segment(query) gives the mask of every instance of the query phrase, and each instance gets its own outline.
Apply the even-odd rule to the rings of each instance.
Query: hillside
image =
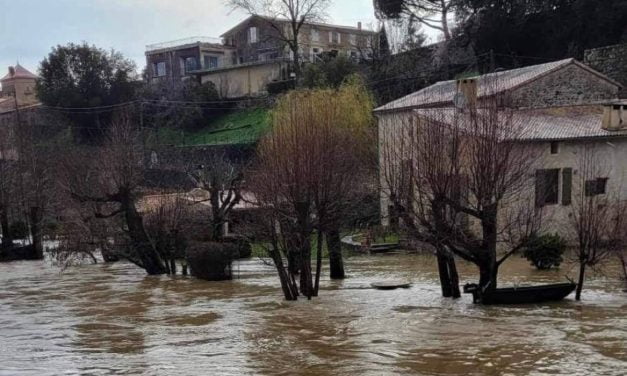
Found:
[[[186,131],[168,128],[160,129],[158,133],[159,143],[163,143],[179,145],[208,145],[231,144],[251,143],[255,142],[269,130],[269,109],[252,109],[240,110],[217,118],[209,123],[204,128],[193,131]]]

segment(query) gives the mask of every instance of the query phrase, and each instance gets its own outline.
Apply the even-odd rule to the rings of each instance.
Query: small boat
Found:
[[[411,283],[406,281],[380,281],[382,282],[377,282],[371,283],[371,286],[376,289],[385,290],[391,290],[399,288],[409,288],[411,285]]]
[[[574,291],[577,285],[574,283],[562,283],[557,284],[517,287],[490,289],[482,289],[476,284],[466,284],[464,287],[464,293],[473,293],[473,302],[489,305],[494,304],[523,304],[538,303],[561,300]]]
[[[370,248],[367,250],[372,253],[386,253],[393,250],[397,249],[400,247],[398,243],[374,243],[376,244],[371,244]]]

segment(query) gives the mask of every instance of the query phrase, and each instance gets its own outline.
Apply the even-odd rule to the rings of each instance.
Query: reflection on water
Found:
[[[458,301],[440,298],[434,259],[427,256],[399,254],[350,258],[347,262],[350,278],[340,282],[324,281],[321,296],[313,301],[284,302],[273,270],[256,259],[239,263],[240,279],[229,282],[205,282],[188,278],[148,277],[130,264],[96,265],[73,268],[64,272],[39,262],[20,262],[0,265],[0,375],[48,375],[59,374],[234,375],[251,374],[274,375],[380,375],[384,374],[455,375],[538,375],[543,374],[588,375],[592,374],[623,375],[627,366],[627,297],[613,280],[598,276],[589,281],[581,304],[572,300],[542,305],[499,307],[474,306],[469,295]],[[502,285],[529,282],[563,281],[568,266],[558,271],[535,271],[521,259],[514,258],[502,268]],[[411,289],[382,291],[367,288],[372,281],[405,278],[413,282]],[[461,264],[462,282],[475,278],[473,266]]]

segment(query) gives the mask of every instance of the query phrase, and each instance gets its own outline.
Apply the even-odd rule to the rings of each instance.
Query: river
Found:
[[[0,265],[0,375],[299,375],[386,375],[403,374],[432,375],[624,375],[627,371],[627,298],[613,272],[591,276],[584,291],[582,302],[575,302],[572,295],[565,301],[543,305],[491,307],[473,305],[470,295],[456,301],[440,298],[434,258],[422,255],[400,254],[350,257],[346,263],[350,278],[337,283],[323,278],[321,295],[312,301],[284,302],[273,269],[256,258],[240,262],[234,267],[239,279],[226,282],[206,282],[184,277],[150,277],[128,263],[71,267],[64,271],[44,262],[17,262]],[[575,269],[567,265],[556,271],[537,271],[516,256],[502,267],[501,285],[562,281],[565,273],[575,276]],[[410,289],[382,291],[367,288],[371,282],[394,278],[408,279],[413,283]],[[471,265],[459,263],[462,282],[471,281],[477,274]]]

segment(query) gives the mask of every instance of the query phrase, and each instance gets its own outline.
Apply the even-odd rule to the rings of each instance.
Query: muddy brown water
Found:
[[[131,264],[87,265],[62,271],[44,262],[19,262],[0,265],[0,375],[299,375],[559,375],[625,375],[627,371],[627,294],[622,292],[613,272],[592,276],[584,292],[584,302],[575,302],[572,296],[559,303],[521,306],[487,307],[473,305],[469,295],[457,301],[440,298],[434,259],[428,256],[401,254],[352,257],[346,261],[350,279],[333,283],[323,276],[321,296],[313,301],[283,302],[273,269],[256,259],[244,261],[235,266],[239,279],[227,282],[204,282],[190,278],[148,277]],[[514,258],[502,267],[501,285],[563,281],[564,273],[576,274],[568,265],[557,271],[538,272],[521,259]],[[413,283],[410,289],[383,291],[367,288],[371,282],[405,278]],[[477,275],[472,265],[460,264],[462,281],[470,281]]]

